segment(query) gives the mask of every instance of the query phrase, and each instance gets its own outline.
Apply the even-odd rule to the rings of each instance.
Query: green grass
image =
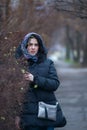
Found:
[[[81,64],[77,62],[70,59],[65,59],[66,64],[67,63],[72,65],[70,66],[81,67]]]

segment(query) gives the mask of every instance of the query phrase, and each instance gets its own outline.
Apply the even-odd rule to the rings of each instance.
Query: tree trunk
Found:
[[[69,60],[70,58],[70,48],[69,35],[69,27],[70,26],[66,25],[66,59]]]
[[[83,61],[83,65],[86,66],[87,64],[87,33],[86,36],[84,46],[84,50]]]
[[[80,51],[81,47],[80,49],[81,41],[81,35],[79,31],[76,31],[76,49],[77,55],[75,59],[76,62],[79,62],[80,60]]]

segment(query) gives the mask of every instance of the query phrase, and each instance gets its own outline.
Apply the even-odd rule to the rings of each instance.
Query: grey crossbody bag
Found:
[[[51,120],[56,121],[57,113],[57,109],[58,103],[57,101],[55,105],[53,105],[42,102],[44,101],[39,101],[41,102],[38,102],[38,118],[48,119]]]

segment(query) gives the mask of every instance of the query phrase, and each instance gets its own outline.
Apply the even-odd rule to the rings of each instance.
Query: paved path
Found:
[[[87,130],[87,68],[83,69],[73,68],[69,68],[71,67],[63,64],[63,66],[59,64],[56,65],[56,66],[59,76],[61,84],[59,88],[56,92],[56,95],[59,100],[60,103],[64,113],[67,119],[67,125],[63,128],[55,128],[55,130]]]

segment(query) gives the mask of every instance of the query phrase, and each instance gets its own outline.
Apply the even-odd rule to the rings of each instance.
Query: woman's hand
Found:
[[[25,80],[32,81],[34,80],[34,76],[30,73],[28,72],[27,71],[24,75]]]
[[[20,117],[18,116],[16,116],[15,121],[16,128],[20,130],[20,124],[19,126],[20,122]]]

